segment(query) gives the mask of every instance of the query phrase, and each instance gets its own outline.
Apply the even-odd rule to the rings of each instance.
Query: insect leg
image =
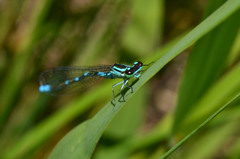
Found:
[[[123,90],[124,86],[126,86],[128,82],[128,78],[127,80],[122,81],[123,84],[123,82],[125,83],[121,86],[120,91],[120,93],[123,99],[124,102],[125,100],[125,99],[122,93],[122,88]],[[129,87],[128,85],[127,87]],[[132,89],[132,88],[131,87],[131,89]]]
[[[116,104],[114,91],[114,87],[116,87],[118,85],[124,83],[124,81],[120,81],[122,82],[117,83],[112,86],[112,91],[113,95],[114,107]],[[123,85],[124,85],[125,84],[123,84]],[[121,92],[120,93],[121,95]]]
[[[133,89],[132,86],[127,83],[126,82],[126,87],[131,89],[131,93],[133,93]]]

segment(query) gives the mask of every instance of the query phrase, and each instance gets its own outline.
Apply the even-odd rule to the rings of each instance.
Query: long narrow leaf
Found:
[[[50,159],[54,159],[67,158],[71,159],[78,158],[90,158],[98,141],[102,134],[104,130],[118,111],[126,103],[117,103],[117,106],[113,109],[111,104],[109,102],[101,111],[96,114],[94,118],[78,126],[63,138],[55,148],[50,156]],[[149,68],[141,77],[137,83],[133,86],[135,91],[135,92],[154,75],[166,64],[175,57],[188,47],[226,19],[240,7],[240,0],[229,0],[222,6],[194,29],[188,34],[167,53],[164,55]],[[134,94],[127,92],[126,101]]]
[[[178,103],[175,116],[176,114],[174,125],[174,131],[176,131],[181,124],[184,118],[188,116],[189,113],[193,108],[198,101],[210,87],[213,83],[214,84],[221,74],[227,62],[227,58],[230,52],[233,43],[235,39],[240,26],[240,21],[238,20],[240,15],[240,11],[238,11],[217,27],[197,42],[194,47],[189,57],[179,94]],[[208,12],[213,12],[213,10],[226,0],[222,0],[220,1],[211,1]],[[231,32],[227,32],[226,30],[231,30]]]

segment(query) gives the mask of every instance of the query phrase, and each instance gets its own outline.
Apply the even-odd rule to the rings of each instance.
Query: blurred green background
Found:
[[[130,64],[137,60],[149,63],[158,59],[182,37],[190,30],[194,28],[205,18],[227,1],[223,0],[195,0],[191,1],[183,0],[164,1],[160,0],[134,0],[130,1],[120,0],[61,0],[57,1],[47,0],[0,0],[0,158],[26,159],[31,158],[37,159],[47,158],[55,146],[68,132],[79,124],[91,118],[108,102],[112,99],[111,86],[121,80],[107,80],[97,81],[94,86],[77,94],[68,96],[52,97],[38,92],[39,83],[38,78],[41,72],[47,69],[59,66],[109,64],[119,63]],[[158,158],[172,146],[185,136],[205,119],[240,91],[240,23],[239,19],[240,13],[239,9],[222,23],[170,62],[132,97],[117,115],[107,128],[96,147],[92,158],[101,159],[146,159],[153,159]],[[200,131],[169,158],[207,159],[240,158],[240,125],[240,102],[236,102],[209,125]]]

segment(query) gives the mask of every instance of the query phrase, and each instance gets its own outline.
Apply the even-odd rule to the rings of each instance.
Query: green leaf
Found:
[[[224,110],[228,107],[232,105],[232,104],[240,99],[240,93],[239,93],[236,95],[231,99],[224,105],[209,117],[195,129],[185,137],[173,147],[167,152],[162,156],[161,155],[160,159],[164,159],[168,157],[175,151],[195,134],[201,129],[205,126],[211,121]]]
[[[90,158],[98,141],[100,138],[104,130],[108,125],[112,119],[116,114],[126,103],[118,102],[114,109],[110,103],[109,103],[101,110],[91,119],[80,125],[75,128],[62,139],[58,144],[50,155],[50,159],[54,159],[67,158],[71,159],[78,158]],[[165,65],[184,50],[211,30],[222,22],[238,9],[240,5],[240,0],[229,0],[222,6],[195,28],[174,46],[170,51],[165,54],[151,66],[146,71],[136,83],[133,87],[135,92],[132,95],[129,90],[126,94],[126,100],[128,101],[136,91],[153,76]]]
[[[98,141],[107,125],[109,124],[111,120],[116,114],[120,109],[121,105],[118,105],[113,108],[112,104],[110,102],[91,119],[78,126],[68,133],[58,144],[50,156],[50,159],[61,158],[67,158],[71,159],[78,158],[90,158],[93,151]]]
[[[182,127],[181,128],[186,131],[188,131],[196,125],[200,124],[204,119],[218,109],[224,103],[235,94],[240,92],[240,79],[239,75],[240,73],[240,64],[239,64],[234,67],[210,88],[208,92],[204,95],[197,105],[195,105],[195,109],[191,111],[191,112],[183,121]]]
[[[109,95],[112,97],[110,92],[110,94],[109,94],[109,90],[111,90],[111,86],[112,86],[114,81],[110,81],[106,83],[104,83],[97,88],[91,91],[90,91],[79,98],[77,98],[66,105],[61,109],[60,109],[49,117],[37,125],[28,132],[21,136],[21,138],[10,147],[4,147],[4,151],[0,154],[0,158],[21,158],[38,147],[42,142],[47,140],[53,136],[54,134],[60,130],[67,124],[71,121],[78,116],[82,114],[88,109],[89,109],[96,100],[105,98]]]
[[[240,24],[239,18],[240,14],[240,9],[220,25],[198,41],[195,45],[189,57],[182,83],[179,94],[178,102],[176,112],[176,116],[174,124],[174,131],[176,131],[181,124],[184,118],[188,116],[188,115],[195,105],[207,91],[216,81],[219,77],[223,71],[227,62],[227,58],[230,52],[233,43],[239,30]],[[226,0],[217,1],[213,0],[210,4],[209,8],[207,11],[208,14],[214,10],[222,3]],[[223,8],[229,2],[227,1],[221,8]],[[217,16],[221,16],[220,12]],[[210,26],[213,22],[209,22]],[[228,10],[232,9],[229,6]],[[230,30],[232,31],[225,31]]]
[[[201,131],[194,136],[190,141],[186,143],[186,148],[184,145],[184,152],[182,153],[186,159],[190,159],[194,156],[195,159],[197,159],[214,158],[216,154],[218,154],[220,149],[221,150],[223,145],[228,145],[230,148],[229,140],[232,136],[238,132],[239,128],[238,129],[240,113],[239,104],[238,107],[233,109],[227,109],[226,111],[222,112],[221,117],[216,118],[209,124],[205,130]],[[224,158],[228,158],[223,153],[222,157]],[[194,143],[192,142],[196,143],[198,144],[192,144]]]
[[[146,110],[145,106],[146,104],[146,97],[145,99],[147,93],[146,92],[146,87],[142,87],[134,96],[134,97],[130,99],[128,103],[126,105],[115,117],[107,128],[104,134],[108,137],[120,140],[122,140],[122,141],[129,138],[130,136],[134,135],[140,126],[144,119],[143,120],[144,113]]]

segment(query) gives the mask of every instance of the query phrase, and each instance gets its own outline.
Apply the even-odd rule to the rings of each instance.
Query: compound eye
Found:
[[[141,61],[137,61],[136,66],[140,66],[139,67],[143,66],[143,63]]]
[[[126,70],[125,73],[127,75],[132,75],[134,73],[130,70]]]

